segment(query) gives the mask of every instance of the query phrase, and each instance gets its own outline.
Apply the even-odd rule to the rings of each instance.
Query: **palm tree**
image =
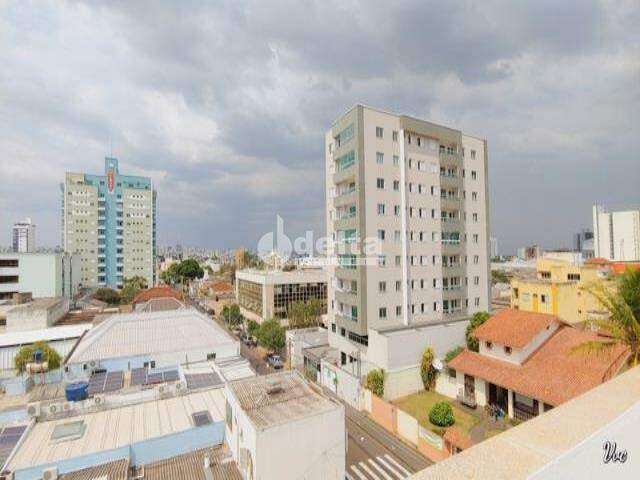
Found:
[[[628,269],[617,280],[617,288],[612,288],[601,282],[585,286],[584,290],[594,296],[598,301],[609,313],[609,318],[601,320],[592,321],[608,339],[602,340],[585,342],[577,346],[573,350],[587,352],[599,352],[612,349],[617,345],[622,344],[629,348],[630,354],[629,361],[632,367],[640,364],[640,269],[634,270]]]

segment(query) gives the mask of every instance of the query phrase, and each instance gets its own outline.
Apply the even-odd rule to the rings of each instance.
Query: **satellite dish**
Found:
[[[443,363],[440,359],[436,358],[437,359],[434,359],[432,363],[433,367],[437,370],[442,370],[443,368]]]

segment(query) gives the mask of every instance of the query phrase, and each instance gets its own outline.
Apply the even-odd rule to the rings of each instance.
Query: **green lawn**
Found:
[[[482,418],[473,415],[455,406],[452,400],[435,392],[429,391],[424,391],[405,397],[399,398],[393,402],[397,407],[417,419],[420,425],[432,431],[440,428],[430,423],[428,416],[431,409],[434,404],[440,401],[446,401],[452,406],[454,414],[455,425],[462,430],[468,432],[472,426],[479,422]]]

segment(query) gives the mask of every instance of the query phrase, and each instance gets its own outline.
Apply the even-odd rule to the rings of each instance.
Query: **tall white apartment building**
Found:
[[[595,257],[601,257],[609,260],[624,261],[640,261],[640,210],[634,210],[607,212],[602,205],[593,205],[593,227],[594,253]]]
[[[17,222],[13,225],[12,234],[12,247],[14,252],[19,253],[28,253],[35,252],[35,232],[36,226],[28,216],[24,221]]]
[[[149,287],[154,284],[156,264],[156,194],[150,178],[119,174],[118,159],[107,157],[105,161],[105,175],[95,175],[80,173],[67,173],[61,188],[61,216],[62,244],[65,251],[80,258],[80,282],[82,287],[101,287],[122,288],[124,279],[139,276],[145,278]]]
[[[327,230],[336,247],[336,264],[329,270],[328,309],[330,345],[340,350],[340,362],[344,365],[364,360],[363,364],[383,368],[387,376],[385,396],[393,397],[418,389],[420,354],[426,346],[431,346],[440,359],[451,347],[464,343],[464,330],[472,313],[489,310],[489,221],[486,140],[465,135],[460,131],[404,115],[397,115],[357,104],[336,121],[326,135]],[[379,252],[367,255],[361,247],[365,239],[379,239]]]

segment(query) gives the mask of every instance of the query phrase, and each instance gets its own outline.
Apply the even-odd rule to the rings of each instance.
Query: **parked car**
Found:
[[[283,367],[283,363],[279,354],[269,354],[267,357],[267,363],[273,368],[277,370],[278,369],[282,369]]]
[[[240,339],[243,343],[249,347],[253,347],[257,346],[257,342],[255,338],[251,336],[244,334],[240,337]]]

